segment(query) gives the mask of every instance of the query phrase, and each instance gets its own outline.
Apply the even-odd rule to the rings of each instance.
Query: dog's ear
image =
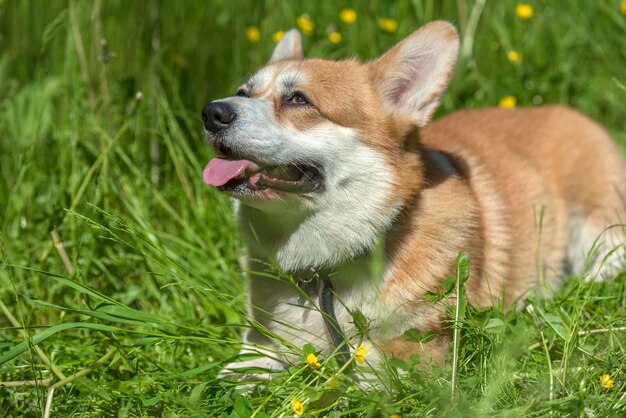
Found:
[[[382,56],[369,64],[371,77],[380,94],[385,105],[393,112],[398,112],[413,119],[418,127],[423,127],[430,119],[440,104],[440,99],[447,87],[458,55],[459,43],[457,32],[450,23],[442,21],[436,21],[423,26],[391,49]]]
[[[289,59],[302,59],[303,57],[301,36],[299,31],[296,29],[291,29],[285,33],[275,48],[269,61],[272,62]]]

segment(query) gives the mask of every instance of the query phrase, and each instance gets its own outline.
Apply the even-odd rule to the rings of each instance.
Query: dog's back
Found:
[[[606,131],[593,121],[577,112],[563,107],[542,107],[523,109],[489,109],[458,112],[432,123],[421,132],[424,146],[449,153],[458,163],[459,169],[470,183],[473,194],[479,206],[480,222],[484,243],[482,255],[485,274],[501,276],[492,283],[499,283],[502,277],[509,297],[517,297],[528,285],[527,278],[532,277],[550,284],[567,273],[586,274],[600,278],[613,274],[624,251],[619,249],[604,260],[608,253],[623,243],[623,231],[617,226],[604,232],[607,227],[626,221],[626,160]],[[596,241],[596,254],[585,267],[586,256]],[[476,302],[485,303],[489,300],[482,298]]]
[[[588,279],[612,278],[624,264],[624,228],[618,224],[626,219],[626,160],[607,133],[597,124],[579,113],[562,107],[543,107],[527,109],[490,109],[461,111],[433,122],[420,132],[425,173],[420,193],[395,223],[389,238],[390,268],[385,285],[380,292],[385,305],[393,306],[396,318],[422,329],[438,331],[438,338],[431,344],[421,345],[409,342],[402,335],[386,340],[382,345],[386,352],[402,359],[425,349],[427,358],[441,362],[450,336],[439,326],[445,315],[441,308],[423,301],[425,291],[441,287],[443,278],[455,273],[452,261],[461,250],[468,253],[471,266],[470,278],[466,283],[468,300],[476,306],[489,306],[503,296],[507,304],[520,300],[528,290],[542,286],[554,289],[567,273],[586,274]]]

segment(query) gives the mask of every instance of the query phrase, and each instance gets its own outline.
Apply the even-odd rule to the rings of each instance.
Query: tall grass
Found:
[[[434,1],[308,2],[222,0],[174,2],[76,1],[0,1],[0,416],[42,416],[48,398],[52,416],[289,416],[292,396],[305,400],[306,415],[343,416],[535,415],[619,416],[625,414],[626,305],[625,274],[609,284],[587,283],[573,277],[552,300],[531,297],[529,312],[468,308],[459,334],[455,402],[451,402],[451,370],[437,368],[429,374],[400,361],[390,363],[391,386],[363,392],[345,378],[332,387],[302,366],[283,373],[268,386],[241,398],[241,391],[216,378],[217,370],[236,352],[245,317],[245,278],[237,262],[243,249],[231,218],[229,202],[201,183],[201,171],[208,158],[198,114],[204,102],[233,93],[237,85],[268,58],[274,45],[272,33],[293,27],[298,16],[307,12],[316,25],[313,35],[304,38],[308,56],[373,58],[428,20],[447,19],[458,25],[466,46],[439,115],[463,108],[494,106],[505,95],[514,95],[519,105],[566,103],[601,121],[622,145],[626,144],[626,47],[626,14],[620,12],[619,1],[531,1],[535,14],[527,21],[515,17],[514,2]],[[385,16],[398,20],[397,32],[387,33],[378,28],[378,18]],[[337,13],[349,5],[359,16],[353,26],[341,22]],[[260,43],[251,43],[243,33],[249,25],[260,28]],[[597,379],[606,372],[614,379],[615,387],[606,390]],[[342,42],[333,45],[326,36],[329,29],[342,33]],[[521,63],[507,60],[509,50],[519,51]],[[336,373],[331,363],[323,365],[323,373]]]

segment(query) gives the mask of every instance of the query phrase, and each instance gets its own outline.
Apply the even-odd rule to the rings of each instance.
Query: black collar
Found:
[[[331,280],[327,272],[311,268],[306,274],[301,275],[297,283],[299,288],[309,297],[317,293],[319,302],[319,310],[322,315],[326,329],[333,343],[337,350],[337,359],[341,367],[350,360],[350,354],[347,340],[337,319],[334,309],[334,304],[335,296]],[[297,300],[300,305],[304,305],[305,299],[300,295]]]

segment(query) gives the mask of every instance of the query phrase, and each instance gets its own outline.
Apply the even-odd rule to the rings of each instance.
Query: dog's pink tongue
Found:
[[[253,162],[246,160],[229,160],[218,158],[212,158],[205,168],[203,174],[204,183],[218,187],[223,185],[232,179],[238,177],[248,169],[253,170],[258,170],[258,166]]]

